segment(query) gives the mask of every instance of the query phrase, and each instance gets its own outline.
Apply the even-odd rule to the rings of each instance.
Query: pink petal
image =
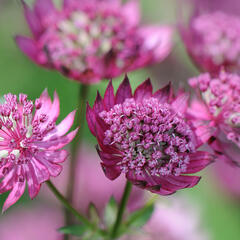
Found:
[[[154,62],[162,60],[169,55],[170,52],[172,48],[172,37],[173,31],[171,27],[166,27],[151,26],[147,27],[144,27],[140,29],[140,34],[145,40],[143,46],[142,46],[145,51],[153,51],[154,56],[153,61]]]
[[[107,111],[109,111],[114,105],[114,90],[112,84],[112,80],[110,80],[104,96],[104,105]]]
[[[60,174],[62,170],[62,166],[59,165],[51,162],[47,159],[44,158],[44,154],[40,153],[36,153],[38,154],[35,154],[35,158],[45,166],[46,166],[47,169],[50,175],[51,176],[55,177],[59,175]]]
[[[35,13],[34,13],[24,1],[22,1],[24,9],[24,14],[28,24],[36,40],[39,37],[43,30],[42,25]]]
[[[107,166],[103,163],[101,163],[102,168],[107,178],[110,178],[108,179],[113,180],[117,178],[121,173],[120,168],[114,165],[112,166]]]
[[[91,107],[90,107],[88,103],[87,102],[86,117],[86,121],[87,119],[88,126],[91,132],[95,137],[96,135],[96,125],[95,127],[96,122],[96,118],[95,113]]]
[[[52,1],[53,0],[36,0],[34,7],[34,11],[38,17],[39,17],[41,21],[46,20],[44,21],[48,20],[45,18],[52,14],[55,13],[56,10]]]
[[[188,109],[187,113],[191,116],[199,120],[199,119],[206,120],[210,120],[211,118],[211,116],[206,105],[205,104],[201,102],[196,99],[193,99],[191,103],[191,107]]]
[[[50,139],[46,141],[38,142],[33,143],[33,145],[40,148],[44,148],[50,150],[57,150],[63,147],[73,140],[78,130],[78,128],[68,134],[64,136],[58,137],[54,137],[52,140],[50,137]]]
[[[185,93],[182,93],[178,95],[176,99],[172,102],[172,108],[177,112],[183,114],[186,112],[188,106],[189,94]]]
[[[130,27],[134,27],[138,25],[140,21],[140,10],[139,1],[137,0],[133,0],[129,1],[123,6],[122,13],[125,17],[126,18],[128,23]]]
[[[54,135],[58,136],[62,136],[67,133],[70,129],[74,121],[76,110],[72,111],[72,112],[68,114],[68,116],[63,119],[56,127],[53,131],[49,132],[49,135],[48,135],[43,139],[46,140],[53,136]]]
[[[107,166],[116,164],[122,160],[123,159],[119,156],[115,156],[111,154],[107,153],[104,152],[100,150],[98,146],[97,145],[97,150],[98,154],[105,165]]]
[[[15,183],[13,188],[5,202],[2,209],[2,212],[4,212],[11,206],[19,200],[19,199],[23,194],[25,189],[25,185],[26,181],[22,182],[17,182]]]
[[[115,101],[116,104],[120,104],[124,102],[126,98],[132,98],[132,92],[128,77],[127,75],[126,75],[123,81],[120,85],[117,91]]]
[[[35,41],[31,39],[26,37],[20,36],[16,36],[15,39],[16,43],[22,52],[26,55],[32,60],[36,63],[38,63],[37,57],[38,55],[38,51]]]
[[[10,169],[7,175],[5,175],[3,179],[0,183],[0,194],[10,190],[13,186],[14,181],[15,181],[16,170],[17,169],[13,168],[11,169]]]
[[[97,115],[104,110],[104,107],[103,100],[98,90],[97,92],[97,96],[94,103],[93,108],[93,109],[96,114]]]
[[[49,180],[50,176],[48,171],[46,167],[37,160],[34,157],[32,160],[32,164],[39,184],[44,182],[48,180]]]
[[[198,152],[190,154],[190,161],[187,167],[187,171],[185,173],[189,174],[198,172],[205,168],[207,166],[214,161],[214,159],[212,155],[206,152],[198,151]]]
[[[158,99],[160,103],[169,103],[167,102],[171,99],[172,95],[172,87],[170,82],[169,84],[168,84],[164,87],[160,89],[156,92],[153,94],[153,98],[154,97]]]
[[[25,165],[24,168],[27,180],[28,185],[28,189],[29,195],[31,199],[35,198],[38,193],[40,189],[40,185],[36,176],[36,173],[31,162],[30,163]]]
[[[189,188],[193,187],[198,184],[199,180],[200,182],[201,177],[195,176],[188,176],[183,175],[179,176],[168,176],[169,180],[173,181],[174,182],[176,183],[174,184],[179,184],[179,185],[183,184],[187,184],[187,188]]]
[[[152,85],[150,79],[145,80],[142,84],[138,86],[136,90],[135,89],[134,97],[137,101],[141,101],[142,99],[149,98],[152,96]]]

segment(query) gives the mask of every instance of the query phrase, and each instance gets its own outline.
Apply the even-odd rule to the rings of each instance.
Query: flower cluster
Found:
[[[198,132],[204,141],[210,139],[211,145],[216,152],[226,154],[227,157],[235,162],[239,162],[238,158],[240,143],[239,127],[240,125],[240,76],[222,71],[215,77],[211,77],[210,74],[206,73],[194,78],[190,79],[189,83],[197,92],[200,98],[193,101],[189,114],[193,117],[196,126],[198,126]]]
[[[24,192],[26,183],[28,184],[29,197],[33,198],[38,194],[41,184],[46,181],[52,176],[58,176],[63,168],[58,164],[65,160],[67,156],[67,151],[61,149],[73,139],[77,131],[77,129],[66,135],[73,123],[75,111],[69,114],[60,124],[56,125],[56,121],[59,114],[59,99],[55,92],[53,103],[45,90],[40,97],[34,102],[27,99],[27,95],[21,93],[18,97],[10,93],[4,96],[4,103],[0,104],[0,178],[2,179],[0,183],[0,193],[11,191],[3,207],[3,211],[12,205],[21,197]]]
[[[114,1],[82,0],[65,0],[61,11],[59,12],[54,6],[51,0],[36,0],[33,11],[24,3],[25,16],[35,39],[31,39],[20,36],[16,37],[17,44],[23,52],[35,62],[45,67],[55,69],[70,78],[85,83],[93,83],[105,78],[111,78],[161,60],[167,56],[171,48],[171,39],[172,31],[170,27],[164,26],[149,26],[139,27],[139,22],[140,16],[138,2],[133,0],[122,6],[119,0]]]
[[[180,189],[188,187],[192,187],[197,184],[200,178],[196,176],[187,176],[185,174],[198,172],[212,161],[212,156],[205,152],[196,151],[199,146],[199,142],[191,125],[185,118],[185,112],[187,108],[188,95],[184,93],[180,92],[177,98],[172,97],[171,85],[168,85],[153,94],[151,83],[149,79],[139,86],[133,96],[129,81],[126,76],[114,97],[112,84],[110,83],[105,93],[104,99],[98,94],[93,109],[88,106],[87,113],[87,119],[89,127],[93,135],[97,138],[99,146],[98,152],[102,161],[102,166],[106,176],[112,180],[116,178],[122,173],[126,174],[127,179],[139,186],[160,194],[165,195],[171,194]]]

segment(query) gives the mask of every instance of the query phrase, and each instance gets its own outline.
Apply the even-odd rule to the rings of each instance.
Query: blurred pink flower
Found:
[[[1,240],[59,240],[63,240],[62,234],[58,233],[57,229],[63,226],[63,217],[60,211],[53,207],[35,206],[31,209],[25,208],[17,209],[13,212],[9,212],[7,215],[0,219],[0,232]]]
[[[180,29],[181,35],[189,54],[200,70],[207,71],[213,73],[218,73],[222,67],[229,71],[234,71],[236,72],[240,70],[240,19],[239,15],[240,11],[240,4],[235,1],[235,5],[238,5],[238,14],[234,15],[236,8],[234,8],[234,2],[232,5],[227,1],[199,1],[192,1],[195,5],[192,15],[187,26],[181,26]],[[231,9],[227,9],[226,5],[231,6]]]
[[[199,181],[201,177],[187,175],[185,174],[197,173],[208,165],[212,160],[212,156],[206,152],[198,151],[199,143],[191,126],[185,117],[185,115],[188,105],[188,94],[179,91],[177,98],[173,96],[170,84],[159,90],[153,94],[151,81],[148,79],[137,88],[133,95],[127,75],[119,87],[115,96],[111,81],[109,84],[103,99],[98,92],[93,108],[87,105],[87,120],[89,128],[92,133],[97,139],[99,145],[98,150],[99,155],[102,161],[101,164],[104,172],[107,177],[112,180],[116,179],[121,173],[125,174],[127,179],[135,185],[142,188],[161,195],[168,195],[174,193],[178,190],[195,186]]]
[[[156,205],[154,212],[151,218],[147,224],[143,227],[141,233],[138,233],[124,237],[120,240],[136,240],[134,239],[143,240],[198,240],[208,240],[209,238],[207,232],[202,229],[200,218],[198,211],[194,207],[190,205],[188,201],[181,199],[169,199],[167,204],[159,201]]]
[[[0,137],[1,141],[0,148],[0,194],[9,191],[11,191],[3,207],[3,211],[15,203],[21,197],[24,192],[26,183],[28,184],[28,192],[32,200],[38,194],[41,184],[46,181],[52,176],[55,177],[59,175],[62,169],[60,164],[66,159],[68,151],[61,149],[73,139],[77,130],[73,131],[66,135],[74,120],[75,111],[71,113],[59,124],[55,126],[59,113],[59,99],[55,92],[53,103],[46,90],[41,95],[39,99],[36,99],[35,104],[31,101],[27,99],[27,95],[21,94],[17,100],[17,96],[10,93],[4,96],[5,102],[0,105]]]
[[[199,97],[198,99],[193,100],[191,107],[188,111],[189,116],[193,118],[193,123],[197,129],[197,133],[203,142],[208,142],[217,155],[221,156],[224,154],[225,158],[229,160],[232,163],[240,164],[239,158],[240,156],[240,135],[239,131],[240,117],[240,76],[235,74],[230,74],[223,71],[215,77],[211,77],[209,73],[202,74],[189,80],[189,84],[193,87]]]
[[[222,157],[221,157],[220,161],[217,161],[216,164],[214,164],[213,170],[217,178],[216,184],[219,185],[219,186],[224,192],[225,193],[238,200],[240,199],[240,184],[239,186],[240,178],[240,172],[238,167],[237,169],[235,165],[234,165],[229,164],[228,160],[227,162],[224,156]]]
[[[106,78],[112,78],[122,74],[162,60],[168,55],[171,49],[171,44],[172,29],[167,26],[139,26],[140,17],[139,4],[137,0],[132,0],[127,3],[122,5],[120,0],[111,0],[107,1],[93,0],[64,0],[62,10],[57,10],[51,0],[36,0],[32,11],[23,1],[26,19],[33,34],[33,39],[20,36],[16,36],[16,41],[19,47],[31,60],[40,65],[48,68],[55,69],[70,78],[85,83],[94,83]]]

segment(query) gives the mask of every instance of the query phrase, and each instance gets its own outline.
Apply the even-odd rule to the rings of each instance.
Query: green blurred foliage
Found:
[[[11,92],[17,94],[23,92],[27,94],[33,99],[39,96],[46,87],[52,97],[54,90],[59,94],[61,106],[61,113],[59,119],[61,119],[71,111],[76,108],[77,104],[78,83],[67,79],[58,73],[41,68],[33,63],[26,57],[22,54],[15,44],[14,37],[17,34],[28,35],[30,34],[23,16],[22,8],[19,0],[0,0],[0,69],[1,79],[0,96],[6,93]],[[190,197],[196,206],[202,210],[201,214],[203,225],[210,233],[213,240],[238,240],[240,235],[240,203],[232,201],[221,192],[216,186],[216,179],[211,176],[211,171],[202,171],[203,178],[197,187],[190,189],[183,190],[181,194],[185,194]],[[186,81],[180,73],[185,69],[186,77],[194,74],[193,68],[182,47],[179,42],[179,38],[176,38],[176,44],[170,57],[163,63],[149,69],[153,71],[141,70],[128,74],[134,89],[140,83],[150,76],[155,82],[162,76],[166,77],[166,82],[170,80],[178,82],[182,82]],[[156,23],[161,22],[174,24],[175,18],[176,5],[173,0],[141,0],[143,17],[143,21],[149,23]],[[99,84],[92,86],[88,100],[92,105],[98,89],[103,94],[107,84],[107,79]],[[96,143],[85,123],[84,132],[84,139],[94,146]],[[23,204],[29,201],[29,197],[26,194],[17,205]],[[123,77],[123,75],[113,82],[116,89]],[[6,193],[0,196],[0,206],[6,197]],[[173,72],[166,73],[166,70],[173,69]],[[175,64],[169,67],[173,59]],[[14,206],[8,211],[14,211]],[[167,78],[170,74],[171,79]],[[26,2],[33,2],[32,0]]]

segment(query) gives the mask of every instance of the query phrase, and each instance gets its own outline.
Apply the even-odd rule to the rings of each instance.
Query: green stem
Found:
[[[130,195],[132,187],[132,184],[128,181],[127,180],[125,187],[124,192],[122,196],[118,211],[116,219],[112,230],[110,234],[110,240],[112,240],[116,239],[117,233],[118,235],[118,230],[121,224],[124,212],[125,209],[128,201],[128,199]]]
[[[51,181],[50,180],[46,182],[46,183],[49,188],[60,202],[64,205],[64,207],[68,210],[83,224],[87,226],[94,231],[95,227],[87,218],[82,215],[73,207],[71,205],[67,200],[57,189]]]
[[[80,148],[82,137],[85,118],[86,104],[87,99],[88,91],[89,90],[88,85],[80,84],[79,85],[78,100],[77,113],[74,126],[74,129],[78,127],[79,127],[77,134],[73,140],[71,146],[71,157],[69,173],[67,192],[67,198],[70,203],[73,203],[73,197],[76,181],[76,167],[78,155],[78,152]],[[73,223],[71,213],[68,212],[70,211],[65,211],[65,221],[66,225],[69,225]]]

